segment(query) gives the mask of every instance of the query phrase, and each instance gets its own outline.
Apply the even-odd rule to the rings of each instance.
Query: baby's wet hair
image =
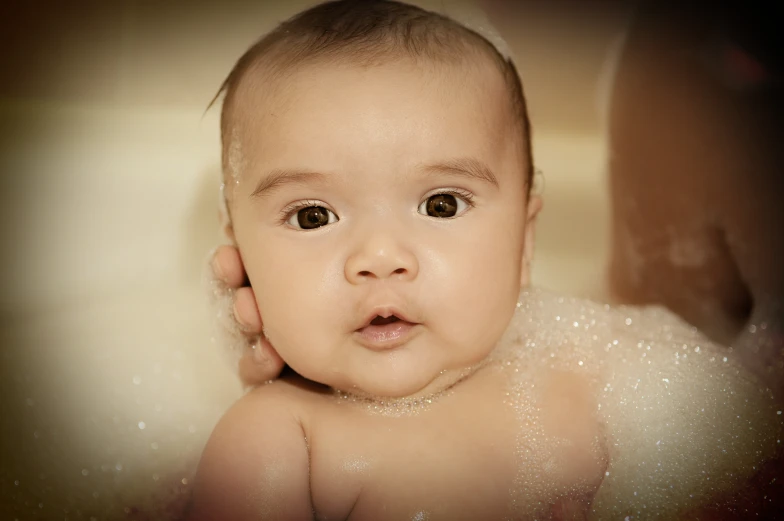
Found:
[[[261,38],[240,57],[209,106],[224,94],[221,116],[222,166],[225,183],[235,179],[241,162],[238,137],[238,114],[235,110],[239,86],[252,73],[266,79],[278,79],[294,71],[298,66],[317,61],[343,62],[362,67],[370,67],[405,58],[421,63],[464,64],[490,59],[502,76],[507,90],[511,115],[519,133],[528,193],[534,175],[530,134],[531,130],[523,88],[516,67],[510,58],[503,56],[496,46],[482,35],[446,16],[411,5],[391,0],[337,0],[320,4],[296,15],[281,24]]]

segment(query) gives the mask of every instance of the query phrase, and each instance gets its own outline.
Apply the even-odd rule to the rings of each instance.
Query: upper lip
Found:
[[[371,309],[371,310],[365,317],[357,329],[358,330],[362,329],[370,325],[371,322],[377,317],[387,318],[394,316],[403,321],[414,324],[417,323],[397,307],[393,306],[378,306]]]

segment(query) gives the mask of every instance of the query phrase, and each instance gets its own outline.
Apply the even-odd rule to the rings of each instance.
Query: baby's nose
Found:
[[[353,254],[347,260],[345,267],[345,277],[351,284],[359,284],[374,280],[386,279],[413,280],[418,275],[418,260],[412,251],[399,242],[394,240],[390,237],[375,237],[365,243]]]

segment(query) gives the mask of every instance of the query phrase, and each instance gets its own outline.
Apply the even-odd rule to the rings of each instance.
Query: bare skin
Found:
[[[406,417],[391,417],[371,410],[362,403],[338,403],[333,393],[297,377],[286,377],[249,393],[226,414],[204,453],[199,472],[204,478],[196,484],[193,521],[212,519],[255,519],[265,511],[270,518],[303,519],[501,519],[511,515],[510,488],[516,480],[546,482],[545,492],[523,495],[529,513],[536,511],[545,519],[583,519],[603,475],[606,462],[595,456],[593,442],[599,435],[598,425],[587,409],[577,410],[574,405],[585,401],[585,382],[553,374],[541,380],[552,384],[538,402],[530,404],[551,413],[542,419],[549,439],[567,440],[568,449],[550,447],[549,466],[522,467],[525,474],[519,477],[520,461],[510,456],[519,451],[516,436],[525,426],[516,420],[503,400],[507,385],[498,368],[486,367],[432,405]],[[280,448],[273,455],[261,451],[266,442]],[[492,435],[488,437],[488,425],[493,425]],[[275,430],[267,427],[274,418]],[[278,486],[264,487],[274,480]]]

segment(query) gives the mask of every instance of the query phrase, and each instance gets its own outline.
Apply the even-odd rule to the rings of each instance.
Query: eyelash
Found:
[[[450,188],[448,189],[441,189],[429,194],[424,198],[423,202],[429,198],[438,195],[451,195],[462,198],[470,209],[475,206],[474,201],[474,194],[466,190],[461,189],[457,188]]]
[[[295,213],[302,209],[315,206],[322,207],[329,209],[329,206],[321,201],[315,200],[301,200],[289,204],[280,211],[279,218],[280,224],[285,224]]]
[[[317,200],[303,200],[291,203],[282,209],[279,215],[279,220],[281,224],[285,224],[295,213],[302,209],[315,206],[323,207],[332,210],[324,203]],[[474,194],[466,190],[455,188],[437,190],[427,195],[422,202],[431,197],[444,194],[451,195],[462,198],[470,209],[474,206]]]

